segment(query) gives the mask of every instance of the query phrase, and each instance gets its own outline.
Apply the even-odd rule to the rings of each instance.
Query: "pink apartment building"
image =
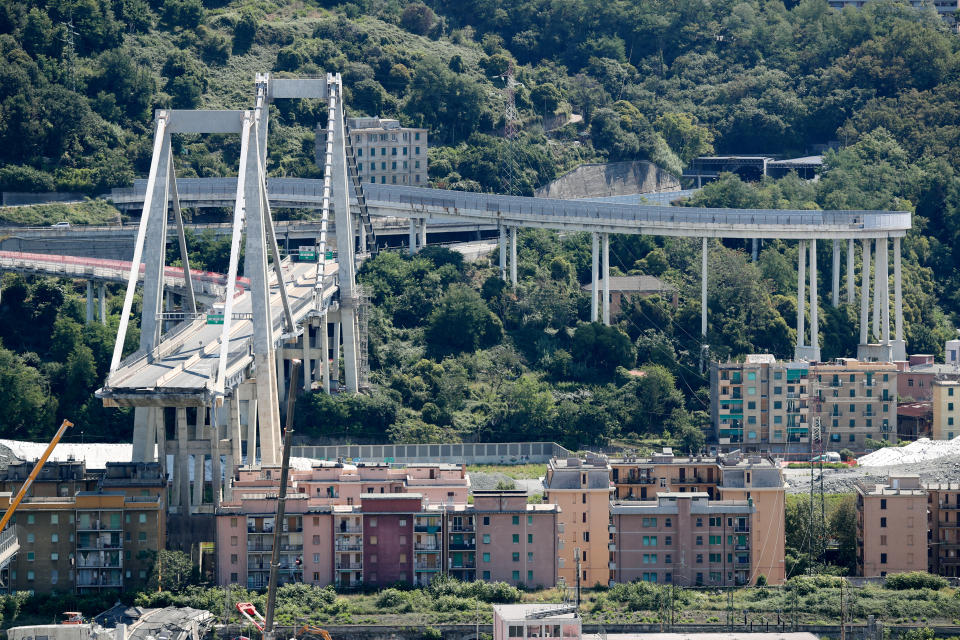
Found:
[[[855,486],[857,497],[857,568],[859,576],[874,577],[900,572],[923,571],[928,570],[928,496],[917,475],[889,476],[886,484],[858,482]]]
[[[611,544],[615,559],[611,564],[611,573],[615,582],[643,581],[684,586],[731,586],[753,583],[758,573],[751,547],[750,526],[755,509],[751,500],[711,500],[706,492],[660,492],[654,501],[616,502],[611,507],[612,523],[615,539]]]

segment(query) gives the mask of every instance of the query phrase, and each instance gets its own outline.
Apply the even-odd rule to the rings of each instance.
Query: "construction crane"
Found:
[[[290,379],[288,390],[286,420],[287,424],[284,431],[282,461],[276,510],[266,609],[266,616],[261,615],[251,602],[240,602],[236,604],[237,610],[262,633],[264,640],[274,640],[274,620],[278,579],[280,539],[284,520],[293,430],[293,421],[297,386],[301,361],[293,360],[291,364]],[[326,630],[310,625],[305,625],[298,633],[302,634],[318,636],[325,640],[333,640]]]
[[[35,465],[33,469],[16,495],[0,521],[0,531],[3,531],[13,516],[17,508],[24,498],[47,460],[67,429],[74,424],[68,420],[64,419],[60,427]]]

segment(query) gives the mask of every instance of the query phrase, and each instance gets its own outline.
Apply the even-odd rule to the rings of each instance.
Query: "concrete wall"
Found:
[[[640,193],[678,190],[680,186],[678,179],[673,175],[651,163],[643,161],[598,164],[585,164],[537,190],[536,197],[561,198],[561,199],[599,197]]]
[[[507,464],[523,462],[545,462],[554,457],[565,458],[570,453],[558,444],[550,442],[508,443],[410,444],[302,446],[293,446],[291,455],[325,460],[352,459],[370,462],[383,461],[389,458],[398,463],[433,462],[440,460],[452,463],[481,464]]]

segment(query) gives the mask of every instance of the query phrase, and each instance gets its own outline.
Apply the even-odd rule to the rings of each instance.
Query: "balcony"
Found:
[[[735,550],[738,551],[749,551],[750,547],[749,544],[738,544],[736,545],[735,546]]]
[[[468,543],[464,542],[462,543],[451,543],[448,548],[453,551],[470,550],[475,550],[476,546],[475,542]]]
[[[272,551],[272,543],[254,542],[248,541],[247,546],[247,551],[258,552],[267,552]]]
[[[608,550],[612,552],[616,551],[616,544],[614,543],[609,543],[608,546]]]
[[[335,533],[339,535],[342,534],[362,534],[362,528],[358,526],[354,526],[352,527],[348,526],[346,527],[342,526],[335,529]]]
[[[611,561],[612,562],[608,562],[608,568],[611,570],[615,570],[617,567],[616,563]]]
[[[652,477],[646,477],[628,476],[617,481],[614,483],[626,484],[651,485],[656,483],[656,478]]]
[[[434,525],[418,524],[414,527],[414,532],[429,533],[435,533],[439,532],[440,528],[439,524]]]
[[[749,525],[738,525],[732,530],[736,533],[749,533],[750,529]]]
[[[440,546],[435,544],[429,544],[415,543],[414,547],[416,551],[429,552],[437,552],[441,551]],[[451,548],[455,548],[452,545]]]
[[[475,528],[473,525],[451,525],[448,531],[455,533],[470,533],[474,532]]]
[[[460,565],[450,565],[449,570],[471,570],[476,568],[476,563],[464,563]]]
[[[362,563],[339,563],[335,566],[337,571],[358,571],[362,570]]]
[[[338,552],[358,552],[363,550],[363,546],[362,543],[346,544],[348,543],[339,543],[335,545],[335,550]]]
[[[671,480],[672,484],[684,485],[693,484],[704,484],[708,482],[706,479],[699,477],[693,477],[691,478],[687,478]]]
[[[614,525],[608,525],[608,533],[616,533],[616,526]]]

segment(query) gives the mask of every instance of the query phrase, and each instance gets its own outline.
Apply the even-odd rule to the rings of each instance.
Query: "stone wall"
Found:
[[[536,197],[566,199],[587,198],[679,190],[680,186],[678,178],[653,164],[645,161],[633,161],[598,164],[585,164],[537,190]]]

